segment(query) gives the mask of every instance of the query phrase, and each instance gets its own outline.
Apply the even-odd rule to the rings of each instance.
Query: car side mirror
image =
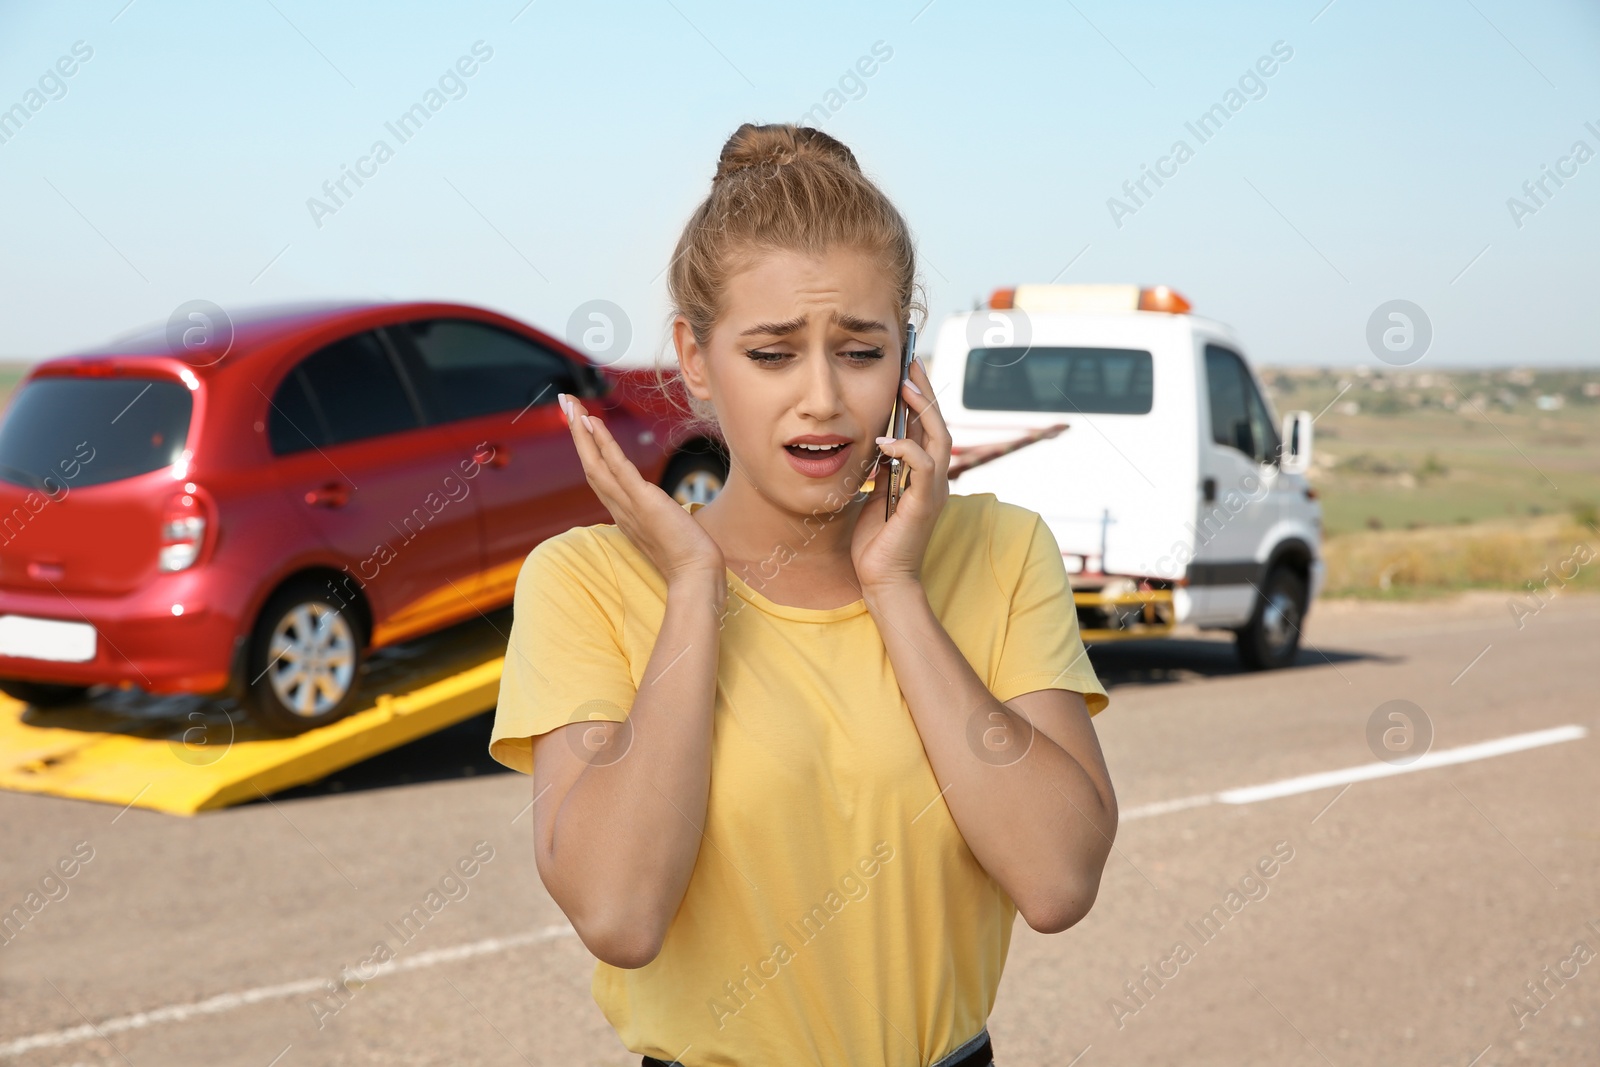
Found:
[[[1309,411],[1299,410],[1288,413],[1283,420],[1282,435],[1284,443],[1280,460],[1280,468],[1284,473],[1303,474],[1310,468],[1312,451],[1313,419]]]
[[[599,366],[584,362],[577,367],[577,385],[573,391],[582,399],[598,398],[606,396],[611,390],[611,383]]]

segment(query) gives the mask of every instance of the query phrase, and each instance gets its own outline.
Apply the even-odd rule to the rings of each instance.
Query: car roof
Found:
[[[55,375],[107,360],[148,366],[182,366],[205,378],[241,365],[253,353],[271,349],[279,342],[294,343],[302,338],[345,329],[368,329],[382,321],[401,321],[416,317],[467,317],[532,333],[544,344],[583,360],[562,340],[505,313],[475,305],[443,301],[330,301],[265,304],[228,309],[224,312],[234,331],[223,352],[232,358],[193,359],[205,351],[178,352],[168,340],[169,323],[148,325],[82,350],[47,358],[34,365],[33,375]]]
[[[335,301],[331,300],[253,305],[224,311],[234,329],[233,346],[240,348],[253,348],[316,326],[327,321],[346,317],[352,312],[401,305],[370,301]],[[149,324],[121,334],[94,346],[59,357],[76,359],[117,356],[173,356],[168,341],[169,322]]]

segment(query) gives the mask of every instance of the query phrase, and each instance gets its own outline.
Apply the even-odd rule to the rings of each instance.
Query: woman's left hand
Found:
[[[921,566],[932,532],[949,496],[948,473],[951,456],[951,437],[937,405],[932,388],[920,359],[913,359],[909,378],[916,388],[900,383],[902,401],[908,405],[907,437],[880,443],[881,453],[873,491],[862,504],[853,535],[851,550],[857,576],[865,593],[920,581]],[[899,458],[910,473],[901,472],[902,488],[893,517],[884,520],[891,457]]]

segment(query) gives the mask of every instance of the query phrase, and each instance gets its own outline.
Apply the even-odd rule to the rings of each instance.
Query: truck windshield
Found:
[[[75,488],[124,479],[172,465],[180,458],[188,434],[192,403],[189,389],[175,380],[155,378],[46,377],[29,380],[14,399],[0,427],[0,480],[54,494],[62,487]]]
[[[963,405],[969,410],[1145,414],[1150,412],[1152,403],[1152,355],[1147,350],[1073,347],[976,348],[969,351],[964,380]]]

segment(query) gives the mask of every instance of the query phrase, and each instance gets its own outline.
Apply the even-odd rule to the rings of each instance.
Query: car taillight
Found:
[[[163,572],[175,572],[188,568],[196,561],[203,543],[207,523],[206,508],[200,498],[191,492],[183,492],[172,495],[162,515],[159,557],[159,569]]]

